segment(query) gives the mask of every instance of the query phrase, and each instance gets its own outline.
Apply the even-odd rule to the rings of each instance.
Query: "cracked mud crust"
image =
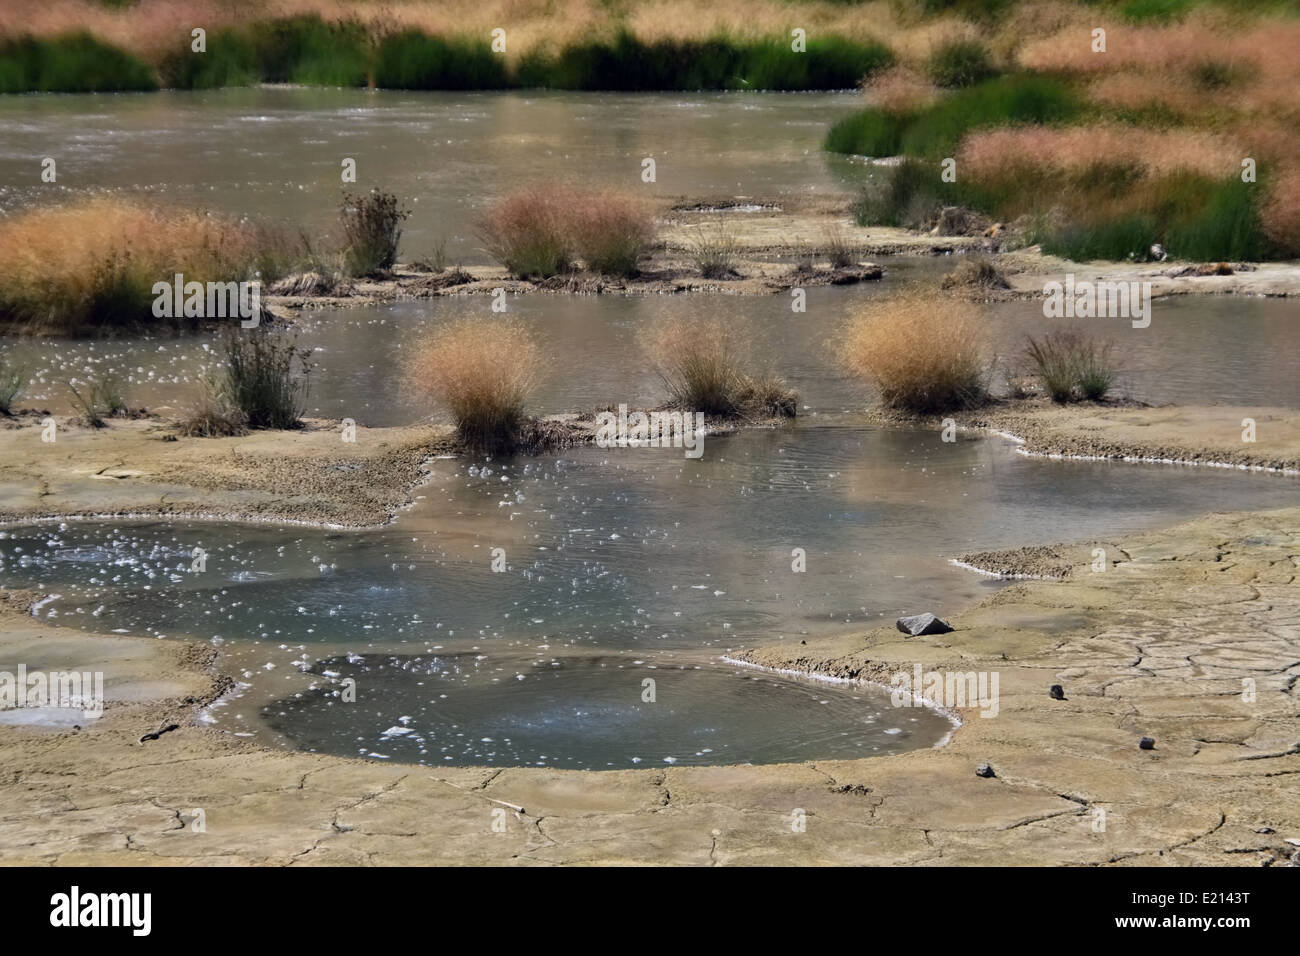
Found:
[[[756,664],[878,680],[919,663],[927,670],[998,671],[1001,708],[991,720],[970,708],[948,746],[887,757],[781,765],[592,772],[543,769],[425,768],[272,750],[194,723],[193,714],[222,687],[206,646],[54,629],[26,613],[32,595],[8,595],[0,604],[0,657],[47,670],[97,665],[106,671],[106,715],[77,731],[0,726],[0,858],[9,864],[553,864],[569,863],[784,864],[1282,865],[1296,853],[1286,839],[1300,837],[1300,721],[1295,693],[1300,669],[1300,510],[1218,516],[1123,539],[1105,572],[1092,574],[1086,546],[1060,549],[1074,570],[1067,581],[1018,583],[952,620],[957,631],[911,640],[891,628],[732,653]],[[807,832],[795,833],[789,823],[795,807],[807,812]],[[493,810],[507,809],[506,832],[492,832]],[[190,827],[196,808],[205,811],[206,833]],[[998,776],[983,780],[973,771],[986,761]],[[1255,698],[1243,700],[1243,678],[1254,680]],[[1060,682],[1067,700],[1053,700],[1046,691]],[[1156,738],[1154,751],[1137,748],[1143,735]],[[173,722],[180,727],[140,742]]]

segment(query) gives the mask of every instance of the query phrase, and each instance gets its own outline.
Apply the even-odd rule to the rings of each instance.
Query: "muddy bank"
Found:
[[[1300,473],[1300,414],[1293,409],[1250,406],[1148,406],[1125,403],[1082,403],[1059,406],[1044,398],[998,402],[986,408],[954,415],[960,426],[994,431],[1018,441],[1024,453],[1045,456],[1204,465],[1274,471],[1289,474]],[[1251,429],[1253,422],[1253,441],[1245,440]]]
[[[309,420],[301,430],[257,432],[230,438],[176,438],[176,423],[160,420],[114,420],[104,429],[86,428],[70,418],[58,418],[55,442],[43,442],[40,420],[7,421],[0,431],[0,522],[69,516],[150,516],[262,521],[341,527],[362,527],[383,524],[411,501],[412,490],[424,479],[424,463],[433,456],[452,453],[457,446],[449,429],[421,425],[378,429],[356,426],[355,441],[345,441],[342,423]]]
[[[194,717],[224,682],[207,646],[60,630],[29,616],[30,594],[0,601],[0,658],[50,670],[92,666],[107,673],[105,716],[74,729],[0,725],[0,855],[10,864],[558,864],[569,863],[786,864],[1279,865],[1296,855],[1300,809],[1289,781],[1300,771],[1300,720],[1294,696],[1300,658],[1298,568],[1300,509],[1260,515],[1217,516],[1111,543],[1106,573],[1088,573],[1089,549],[1062,549],[1075,570],[1066,581],[1016,584],[953,620],[954,633],[908,639],[889,626],[865,633],[730,652],[755,664],[884,681],[919,664],[926,670],[995,671],[1001,679],[997,716],[959,707],[965,723],[945,748],[884,757],[799,764],[590,772],[543,769],[427,768],[270,750],[203,726]],[[493,832],[494,812],[507,807],[506,833]],[[790,827],[795,807],[806,811],[806,832]],[[1244,701],[1242,678],[1253,679],[1257,695]],[[1139,736],[1155,737],[1155,750],[1139,750]],[[997,776],[977,777],[978,763],[989,763]],[[1066,699],[1047,695],[1058,682]]]

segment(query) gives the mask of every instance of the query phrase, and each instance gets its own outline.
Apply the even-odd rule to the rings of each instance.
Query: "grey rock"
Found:
[[[1049,695],[1056,700],[1066,700],[1066,699],[1062,685],[1054,684],[1049,689]]]
[[[1139,744],[1140,749],[1147,750],[1152,750],[1155,746],[1155,739],[1145,736],[1140,739]]]
[[[916,636],[951,632],[953,628],[947,623],[933,614],[929,612],[900,618],[896,622],[897,629],[911,636]]]
[[[996,773],[990,765],[986,763],[981,763],[976,768],[975,772],[977,776],[984,778],[992,778],[996,777]]]

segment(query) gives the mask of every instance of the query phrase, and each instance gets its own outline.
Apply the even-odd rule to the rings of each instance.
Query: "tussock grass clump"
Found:
[[[72,404],[79,411],[84,422],[91,427],[101,428],[106,425],[105,419],[109,417],[120,417],[128,411],[125,396],[125,382],[119,373],[108,372],[95,379],[82,383],[80,388],[75,380],[68,380],[67,385],[72,395]]]
[[[636,274],[638,261],[654,239],[654,221],[650,207],[637,197],[613,191],[534,186],[511,193],[493,205],[479,222],[479,233],[489,253],[519,278],[550,278],[569,270],[580,259],[589,270],[610,275],[630,276]]]
[[[248,432],[248,419],[244,412],[232,403],[221,383],[219,379],[208,381],[194,407],[185,419],[180,422],[178,432],[187,437],[227,437],[243,435]]]
[[[543,355],[529,327],[516,319],[474,319],[459,320],[438,328],[415,349],[407,371],[415,391],[441,404],[451,415],[461,442],[469,449],[486,454],[511,452],[522,446],[527,401],[541,374]]]
[[[1117,368],[1112,358],[1113,344],[1101,343],[1072,329],[1045,334],[1041,339],[1027,336],[1024,354],[1030,366],[1053,401],[1062,404],[1078,398],[1095,401],[1102,399],[1111,389],[1117,374]]]
[[[414,259],[410,264],[413,271],[437,274],[442,274],[447,270],[448,260],[445,236],[438,239],[428,251]]]
[[[252,329],[233,328],[227,332],[224,344],[224,364],[211,395],[211,406],[226,415],[239,412],[232,420],[252,429],[294,429],[300,427],[308,389],[307,377],[311,369],[309,349],[301,348],[286,333],[259,326]]]
[[[353,277],[369,276],[389,270],[395,264],[401,233],[401,223],[410,215],[409,210],[401,208],[395,194],[375,190],[364,196],[344,195],[340,215],[345,240],[344,260],[347,271]]]
[[[832,268],[839,269],[846,268],[857,263],[858,250],[849,239],[842,227],[837,223],[827,228],[824,234],[823,243]]]
[[[945,289],[967,289],[981,291],[993,291],[1009,289],[1009,284],[1006,279],[987,257],[976,257],[960,261],[954,270],[942,279],[941,287]]]
[[[687,253],[702,277],[709,279],[721,279],[736,275],[735,266],[737,241],[721,220],[709,226],[700,225],[687,247]]]
[[[568,203],[558,190],[537,186],[533,186],[511,193],[493,205],[479,222],[479,233],[487,251],[513,274],[522,278],[548,278],[569,270],[574,256],[568,217]]]
[[[847,367],[875,387],[885,407],[921,414],[937,413],[976,406],[986,400],[991,367],[985,330],[975,316],[958,310],[967,307],[952,301],[911,296],[874,303],[850,323],[844,336],[842,358]]]
[[[190,211],[159,208],[124,200],[98,198],[50,208],[32,209],[0,222],[0,324],[59,334],[106,332],[142,326],[196,324],[196,319],[153,317],[153,284],[182,272],[187,282],[269,280],[288,271],[305,254],[302,238],[277,228]]]
[[[632,276],[637,273],[639,260],[654,239],[654,219],[648,205],[638,197],[612,192],[598,192],[573,198],[575,205],[569,212],[569,228],[576,253],[588,269],[605,275]]]
[[[797,396],[776,376],[751,373],[743,329],[715,318],[673,318],[660,323],[645,333],[644,346],[669,395],[671,407],[723,418],[757,417],[791,417],[796,414]]]
[[[28,376],[28,371],[25,365],[4,354],[0,354],[0,414],[10,416],[13,403],[27,384]]]
[[[998,74],[988,51],[983,44],[975,40],[958,39],[945,43],[934,50],[927,62],[927,71],[932,81],[938,86],[948,88],[968,87],[989,79]]]

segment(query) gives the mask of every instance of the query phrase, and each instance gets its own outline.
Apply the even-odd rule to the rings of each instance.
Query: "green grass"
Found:
[[[503,57],[492,52],[488,41],[430,36],[415,29],[385,37],[376,53],[375,82],[380,88],[433,90],[501,89],[511,85]]]
[[[1171,258],[1195,261],[1258,261],[1278,254],[1263,234],[1259,218],[1257,186],[1233,178],[1218,182],[1188,174],[1168,177],[1144,191],[1139,208],[1129,215],[1111,219],[1077,222],[1041,235],[1044,252],[1078,261],[1146,259],[1152,244],[1161,243]]]
[[[218,376],[216,387],[220,400],[240,412],[240,424],[253,429],[292,429],[300,427],[307,394],[307,378],[311,369],[310,349],[300,348],[285,332],[272,331],[260,326],[249,330],[232,328],[227,331],[225,343],[225,363]]]
[[[557,53],[533,52],[522,58],[513,80],[517,86],[581,90],[628,91],[729,89],[782,90],[838,89],[854,87],[865,76],[894,62],[892,54],[882,43],[859,43],[835,37],[809,39],[806,52],[796,54],[785,40],[742,41],[720,36],[703,41],[657,41],[649,44],[623,32],[611,42],[597,41],[572,45]]]
[[[810,37],[805,53],[793,52],[789,39],[743,40],[721,36],[702,41],[642,41],[625,32],[612,39],[573,44],[556,52],[535,51],[523,57],[515,70],[480,37],[434,36],[412,28],[388,35],[375,44],[360,20],[328,21],[314,14],[252,22],[209,33],[203,52],[194,52],[187,34],[153,66],[82,33],[49,40],[19,39],[0,43],[0,92],[54,91],[71,92],[167,87],[197,89],[279,82],[324,86],[359,87],[373,83],[380,88],[461,90],[523,88],[618,91],[695,90],[808,90],[853,88],[865,76],[894,62],[893,54],[883,44],[832,37]]]
[[[927,63],[927,71],[932,81],[938,86],[948,88],[969,87],[997,76],[998,71],[993,64],[988,50],[981,42],[973,40],[954,40],[939,47],[931,55]]]
[[[941,158],[954,155],[961,136],[975,129],[1018,124],[1044,124],[1065,122],[1080,116],[1085,108],[1081,98],[1064,82],[1057,78],[1029,73],[1023,73],[993,79],[959,91],[920,111],[908,114],[890,114],[874,108],[846,118],[833,126],[826,138],[825,147],[832,152],[876,156],[903,154],[908,156]]]
[[[48,39],[25,37],[0,41],[0,93],[41,92],[71,93],[155,90],[159,87],[152,69],[142,61],[127,52],[102,42],[85,32],[67,34]]]

